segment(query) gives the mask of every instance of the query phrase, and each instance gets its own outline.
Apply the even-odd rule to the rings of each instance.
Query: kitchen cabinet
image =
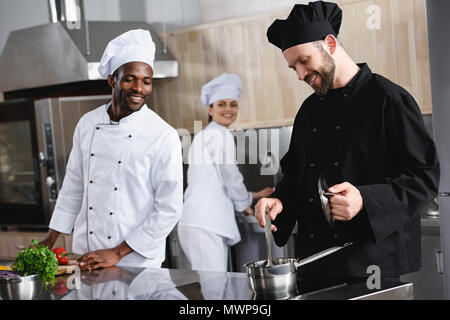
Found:
[[[285,19],[291,10],[291,6],[284,10],[204,24],[191,28],[175,30],[160,36],[179,63],[180,77],[173,79],[154,80],[151,108],[175,128],[183,128],[193,132],[194,121],[202,121],[203,126],[207,125],[208,117],[206,108],[201,104],[200,95],[202,85],[221,73],[228,72],[235,73],[243,77],[244,89],[239,99],[240,107],[238,119],[231,127],[237,129],[269,127],[291,125],[301,104],[313,92],[305,83],[298,81],[296,73],[289,69],[279,49],[269,43],[266,36],[267,27],[277,18]],[[373,71],[386,77],[402,86],[414,96],[424,114],[431,114],[431,97],[425,4],[423,0],[381,0],[337,1],[343,11],[343,21],[340,34],[344,47],[356,62],[367,62]]]
[[[439,216],[429,216],[424,212],[421,217],[422,231],[422,268],[418,271],[401,276],[400,280],[403,282],[411,282],[414,286],[414,299],[421,300],[440,300],[445,299],[444,292],[444,270],[442,256],[442,250],[440,232],[440,220]]]
[[[45,232],[11,231],[2,231],[0,234],[0,259],[16,258],[17,252],[31,245],[31,241],[34,239],[40,241],[44,239],[47,233]],[[72,235],[67,235],[61,234],[55,244],[55,247],[61,246],[70,251],[72,247]]]

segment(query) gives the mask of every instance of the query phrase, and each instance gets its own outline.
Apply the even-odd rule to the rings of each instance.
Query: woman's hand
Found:
[[[275,188],[269,187],[268,187],[256,192],[252,192],[253,200],[258,200],[262,198],[265,198],[271,195],[275,190]]]
[[[245,215],[252,216],[254,215],[254,211],[250,205],[245,211],[244,210]]]

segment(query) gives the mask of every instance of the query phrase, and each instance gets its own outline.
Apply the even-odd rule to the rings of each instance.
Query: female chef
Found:
[[[248,192],[243,182],[243,177],[236,164],[236,149],[233,136],[228,127],[236,120],[239,106],[238,98],[242,89],[242,80],[238,75],[225,73],[217,77],[202,87],[201,98],[202,102],[208,109],[210,122],[207,127],[195,135],[188,155],[189,163],[187,178],[188,185],[184,195],[184,204],[182,217],[178,225],[178,233],[180,244],[188,259],[193,270],[227,271],[229,247],[239,242],[241,238],[235,217],[235,212],[253,213],[250,207],[252,201],[270,195],[275,189],[266,188],[256,192]]]

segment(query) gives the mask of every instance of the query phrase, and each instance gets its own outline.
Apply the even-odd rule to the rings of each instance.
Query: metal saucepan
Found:
[[[334,222],[335,222],[334,218],[332,214],[332,211],[330,203],[330,197],[337,195],[342,193],[332,193],[328,192],[329,188],[323,175],[319,175],[321,176],[318,179],[318,187],[319,197],[325,217],[328,223],[332,226],[334,226]]]
[[[29,276],[25,276],[14,278],[4,278],[0,279],[0,300],[34,300],[39,299],[43,285],[41,278],[37,275],[31,275]]]
[[[297,279],[297,268],[306,264],[310,263],[344,248],[352,244],[353,243],[347,243],[341,246],[332,247],[306,258],[301,260],[296,258],[278,258],[272,259],[273,265],[268,267],[267,260],[262,260],[245,264],[246,269],[249,281],[250,288],[256,293],[266,293],[289,292],[295,291]]]

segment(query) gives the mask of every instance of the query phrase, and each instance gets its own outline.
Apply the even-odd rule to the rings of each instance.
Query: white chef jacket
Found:
[[[131,283],[124,282],[123,279],[117,280],[108,280],[90,285],[80,281],[80,289],[74,289],[62,298],[62,300],[188,300],[176,287],[170,276],[170,270],[162,268],[146,268],[136,274]],[[129,270],[130,274],[136,273],[136,270]]]
[[[202,131],[195,135],[188,156],[187,188],[184,195],[184,202],[183,213],[178,225],[204,229],[215,233],[227,239],[227,244],[232,246],[241,240],[235,216],[235,211],[242,212],[252,203],[252,193],[248,192],[243,182],[243,177],[236,164],[236,148],[232,133],[224,126],[212,121]]]
[[[178,221],[182,211],[183,178],[181,144],[177,132],[145,105],[139,110],[122,119],[116,124],[112,124],[107,111],[110,104],[106,104],[84,115],[78,123],[74,133],[72,150],[68,161],[64,182],[59,194],[49,227],[62,233],[70,234],[73,228],[73,252],[79,254],[114,247],[125,241],[134,251],[122,258],[118,265],[127,266],[160,267],[165,258],[165,240]]]

